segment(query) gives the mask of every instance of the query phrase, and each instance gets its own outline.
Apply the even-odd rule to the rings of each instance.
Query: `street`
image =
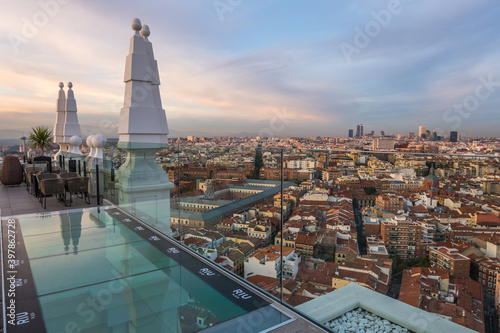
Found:
[[[353,204],[355,220],[356,229],[357,237],[358,250],[360,255],[366,255],[367,251],[366,238],[364,234],[364,231],[362,218],[360,210]]]
[[[484,301],[484,309],[485,331],[487,333],[499,333],[498,317],[494,305],[494,296],[487,293],[485,288],[483,289]]]

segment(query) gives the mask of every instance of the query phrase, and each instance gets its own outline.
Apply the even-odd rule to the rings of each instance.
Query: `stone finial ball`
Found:
[[[140,30],[141,35],[145,38],[149,37],[150,33],[150,29],[149,29],[148,25],[143,25],[141,31]]]
[[[60,88],[63,88],[64,87],[64,83],[62,82],[60,82],[59,85]]]
[[[132,26],[131,24],[133,30],[136,31],[140,31],[142,27],[141,22],[138,18],[134,18],[132,22]]]
[[[73,86],[72,82],[68,82],[67,86],[71,89]]]
[[[80,136],[75,135],[70,138],[70,145],[73,146],[80,146],[82,142],[82,140]]]
[[[101,148],[106,144],[107,140],[107,139],[104,135],[100,134],[96,134],[98,135],[94,135],[92,139],[92,143],[95,148]]]
[[[92,141],[92,137],[93,139],[94,135],[90,135],[86,138],[86,142],[87,146],[91,147],[92,148],[93,148]]]

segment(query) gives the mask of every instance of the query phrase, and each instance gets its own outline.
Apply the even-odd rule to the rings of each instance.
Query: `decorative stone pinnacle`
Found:
[[[60,81],[59,86],[61,89],[64,87],[64,83],[62,82],[61,83]]]
[[[132,22],[132,26],[131,24],[133,30],[138,32],[139,31],[140,31],[142,27],[141,22],[138,18],[134,18]]]
[[[148,26],[149,25],[143,25],[141,30],[140,33],[146,40],[148,38],[150,34],[150,30]]]
[[[72,82],[68,82],[68,84],[67,84],[70,90],[73,86]]]

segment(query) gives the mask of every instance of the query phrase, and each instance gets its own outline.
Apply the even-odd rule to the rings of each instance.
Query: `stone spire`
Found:
[[[153,98],[154,105],[159,111],[160,109],[160,114],[165,114],[165,111],[163,110],[159,88],[160,83],[159,72],[157,62],[154,57],[153,47],[151,43],[148,38],[150,34],[149,25],[143,25],[140,32],[144,39],[146,48],[146,54],[150,61],[150,66],[151,70],[149,71],[152,77],[151,81]],[[166,115],[160,124],[160,129],[163,133],[168,134],[168,128]]]
[[[145,26],[143,27],[139,19],[135,18],[132,23],[132,28],[135,34],[131,37],[129,54],[126,58],[124,82],[126,83],[125,90],[124,105],[120,112],[119,131],[119,141],[121,146],[126,147],[130,147],[132,143],[137,143],[144,147],[144,144],[160,147],[167,144],[168,127],[165,112],[162,107],[159,89],[160,82],[157,64],[153,54],[152,43],[147,39],[150,34],[149,27]],[[138,33],[141,32],[142,36]]]
[[[57,101],[56,116],[56,120],[53,131],[54,143],[58,143],[58,144],[63,142],[63,137],[64,125],[66,117],[65,118],[66,100],[65,93],[63,89],[64,85],[62,81],[59,84],[60,89]]]
[[[68,84],[68,88],[66,103],[66,113],[64,125],[63,138],[63,143],[69,144],[72,136],[81,136],[80,127],[78,120],[77,111],[77,106],[76,101],[74,97],[74,93],[72,89],[73,84],[70,81]]]
[[[166,234],[171,234],[170,223],[170,190],[175,186],[168,180],[168,174],[157,164],[155,153],[161,148],[167,146],[168,127],[165,112],[162,107],[159,89],[160,80],[157,64],[154,58],[152,46],[148,39],[150,33],[148,27],[142,25],[139,19],[135,18],[131,24],[135,34],[131,37],[129,54],[126,59],[125,74],[124,78],[125,86],[124,104],[120,114],[118,147],[125,149],[127,153],[127,158],[116,173],[118,181],[115,185],[119,205],[126,208],[131,214],[141,214],[148,218],[148,224]],[[91,141],[95,147],[97,143],[94,137]]]

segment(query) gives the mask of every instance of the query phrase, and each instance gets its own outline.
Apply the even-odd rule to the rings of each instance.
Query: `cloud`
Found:
[[[269,127],[276,114],[272,111],[286,109],[290,118],[276,136],[344,135],[358,123],[364,123],[366,131],[385,129],[389,133],[415,131],[417,124],[445,127],[442,114],[452,105],[474,91],[479,76],[491,74],[500,80],[498,69],[500,47],[497,42],[499,7],[494,1],[454,2],[403,1],[403,10],[348,63],[339,48],[341,42],[353,43],[355,26],[363,29],[373,18],[371,12],[386,9],[389,1],[335,3],[327,2],[303,3],[280,0],[259,3],[244,1],[226,13],[222,22],[211,1],[148,1],[139,7],[128,1],[68,1],[25,43],[20,44],[16,55],[7,36],[21,33],[26,22],[43,10],[38,1],[31,0],[15,6],[0,3],[0,11],[5,14],[0,26],[5,33],[0,42],[2,49],[0,56],[0,116],[3,128],[20,129],[40,124],[54,124],[58,81],[72,81],[79,109],[80,122],[87,131],[116,129],[108,123],[117,121],[123,98],[123,70],[131,34],[130,21],[136,16],[151,27],[151,38],[160,70],[162,99],[172,133],[227,135],[244,132],[257,133]],[[500,97],[500,88],[462,126],[473,126],[488,135],[498,135],[488,118],[497,115]]]

